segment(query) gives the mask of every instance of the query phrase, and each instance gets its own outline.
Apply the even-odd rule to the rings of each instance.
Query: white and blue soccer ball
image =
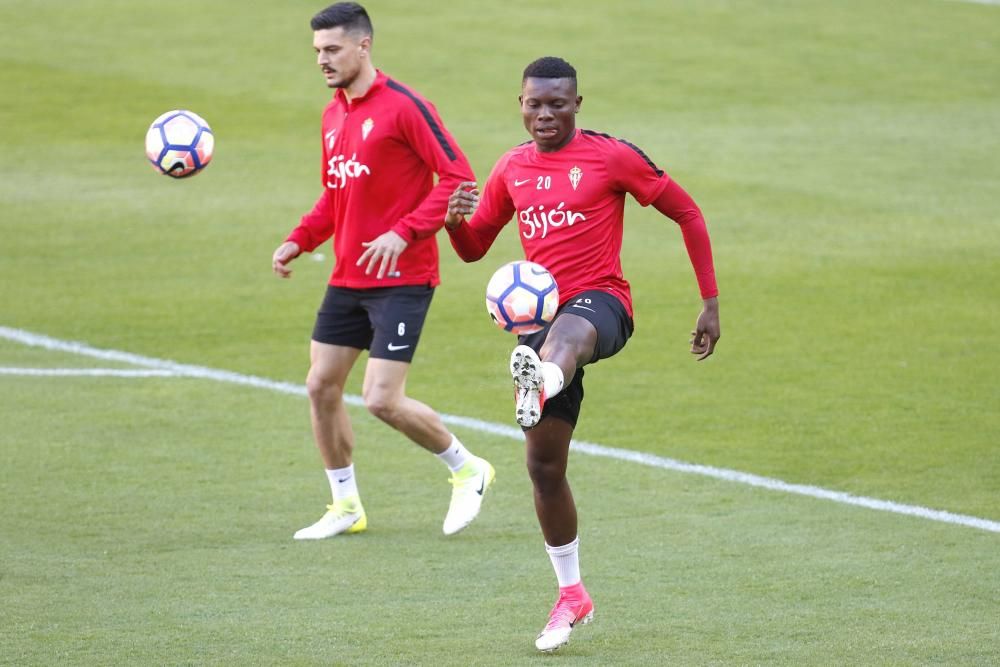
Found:
[[[559,303],[558,288],[554,278],[549,271],[539,264],[524,260],[511,262],[502,266],[493,274],[486,288],[486,304],[488,313],[496,326],[506,331],[518,335],[534,333],[544,328],[555,316]]]
[[[147,132],[145,142],[146,154],[154,169],[163,174],[176,178],[184,178],[198,173],[208,165],[212,158],[214,150],[214,136],[208,124],[202,117],[188,110],[173,110],[160,115],[150,126]]]

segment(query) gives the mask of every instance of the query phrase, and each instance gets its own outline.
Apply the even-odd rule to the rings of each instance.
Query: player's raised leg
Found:
[[[344,386],[348,375],[362,350],[356,348],[322,343],[313,340],[310,349],[311,363],[306,385],[310,401],[311,421],[315,441],[325,467],[333,499],[326,512],[317,522],[296,532],[294,536],[297,540],[322,539],[343,533],[363,532],[367,526],[367,520],[356,485],[352,460],[354,441],[352,426],[343,400]]]
[[[400,431],[414,442],[437,456],[453,472],[449,481],[453,487],[448,511],[442,529],[446,535],[457,533],[469,525],[478,515],[486,492],[495,479],[495,470],[489,462],[470,453],[457,437],[446,428],[437,413],[427,405],[405,394],[405,381],[410,364],[406,362],[375,358],[368,360],[363,389],[365,403],[371,413],[394,428]]]

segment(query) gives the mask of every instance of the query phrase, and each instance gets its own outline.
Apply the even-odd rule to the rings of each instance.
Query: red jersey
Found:
[[[556,279],[562,304],[583,291],[595,289],[608,292],[620,299],[631,316],[633,311],[629,286],[622,273],[620,255],[622,244],[625,195],[629,192],[643,207],[653,203],[671,181],[639,148],[621,140],[588,130],[577,130],[570,142],[556,152],[540,152],[533,141],[513,148],[497,162],[482,192],[478,208],[467,223],[450,232],[452,243],[459,255],[466,259],[478,258],[491,245],[499,232],[515,214],[525,258],[547,268]]]
[[[461,182],[475,178],[467,160],[443,124],[431,102],[379,71],[373,85],[364,95],[349,101],[339,89],[324,111],[322,123],[322,182],[325,189],[312,209],[286,239],[311,252],[332,236],[335,265],[328,284],[341,287],[364,288],[419,284],[439,285],[438,247],[434,235],[442,227],[449,196]],[[355,266],[365,248],[361,245],[391,229],[409,243],[397,262],[398,275],[381,278],[364,273],[365,266]]]

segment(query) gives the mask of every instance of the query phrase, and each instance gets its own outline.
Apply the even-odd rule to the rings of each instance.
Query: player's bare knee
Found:
[[[317,373],[310,372],[307,377],[306,382],[307,393],[311,402],[327,404],[341,400],[343,395],[343,388],[338,385],[332,380]]]
[[[529,457],[527,461],[528,473],[537,492],[543,495],[551,493],[562,487],[565,481],[565,467],[557,462],[544,460],[533,459]]]
[[[379,392],[365,392],[363,396],[366,407],[371,414],[382,421],[393,426],[399,415],[398,403],[390,394]]]

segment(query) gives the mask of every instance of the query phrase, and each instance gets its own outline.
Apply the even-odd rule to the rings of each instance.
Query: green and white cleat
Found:
[[[487,460],[477,457],[471,457],[457,472],[453,473],[449,481],[453,486],[449,509],[443,524],[443,531],[445,535],[452,535],[467,527],[479,514],[482,502],[486,492],[495,479],[495,469]]]
[[[367,518],[358,496],[354,496],[350,498],[334,501],[334,504],[327,506],[327,511],[320,520],[308,527],[301,529],[294,534],[294,540],[315,540],[328,538],[340,534],[352,534],[365,531],[367,527]]]

